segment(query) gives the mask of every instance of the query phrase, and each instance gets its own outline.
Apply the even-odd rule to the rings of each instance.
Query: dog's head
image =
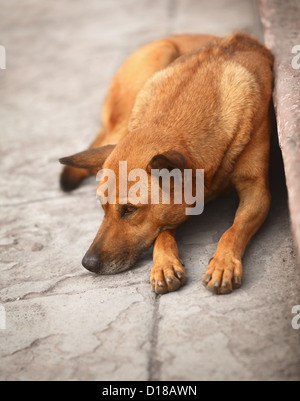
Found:
[[[82,264],[87,270],[100,274],[112,274],[124,271],[132,267],[141,255],[150,248],[159,234],[164,230],[176,228],[186,220],[187,216],[184,202],[175,202],[175,198],[183,194],[183,185],[181,178],[186,165],[184,156],[179,151],[169,151],[149,156],[141,154],[133,158],[127,157],[127,161],[124,160],[124,149],[120,146],[109,145],[99,148],[86,151],[60,160],[64,164],[74,167],[88,169],[94,172],[100,170],[97,176],[99,183],[97,190],[97,197],[103,208],[105,215],[96,237],[83,259]],[[172,177],[163,186],[163,178],[151,173],[155,171],[173,172]],[[181,182],[176,187],[176,180]]]

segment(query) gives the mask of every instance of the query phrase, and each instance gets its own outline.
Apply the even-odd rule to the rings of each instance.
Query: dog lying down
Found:
[[[256,40],[244,34],[234,34],[225,38],[199,35],[177,35],[148,44],[135,53],[122,65],[112,82],[102,109],[102,128],[89,150],[59,160],[65,166],[60,180],[63,191],[71,191],[78,187],[83,179],[101,170],[97,192],[105,213],[102,224],[93,242],[82,261],[84,267],[90,271],[101,274],[112,274],[124,271],[132,267],[142,254],[153,245],[154,264],[150,279],[152,288],[158,295],[177,290],[187,281],[185,269],[179,257],[175,237],[176,229],[190,217],[191,203],[182,196],[182,202],[175,202],[175,197],[183,193],[186,182],[192,186],[192,194],[196,192],[198,171],[204,171],[204,183],[202,195],[207,203],[233,187],[241,200],[232,226],[221,238],[214,256],[203,279],[203,284],[212,292],[218,294],[228,294],[242,285],[242,256],[249,241],[265,221],[270,205],[269,181],[268,174],[270,135],[272,129],[271,98],[273,78],[272,70],[273,58],[270,52]],[[176,172],[173,180],[169,179],[169,185],[163,186],[162,177],[151,174],[157,172]],[[138,177],[127,179],[126,172],[138,171],[143,185],[136,191]],[[106,171],[113,172],[113,185],[108,185],[108,176],[103,176]],[[162,202],[164,193],[170,190],[170,202]],[[154,187],[159,196],[159,200],[150,197]],[[181,186],[175,188],[176,174],[181,180]],[[127,187],[125,191],[121,184],[124,174]],[[128,195],[136,192],[136,197]]]

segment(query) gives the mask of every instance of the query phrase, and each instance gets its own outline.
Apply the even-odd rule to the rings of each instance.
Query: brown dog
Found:
[[[210,201],[231,188],[236,188],[240,199],[240,204],[232,227],[223,235],[203,281],[204,285],[214,293],[225,294],[242,285],[242,258],[246,245],[262,224],[267,216],[270,204],[268,169],[271,124],[270,109],[273,77],[272,73],[273,57],[267,49],[254,39],[244,34],[236,34],[225,38],[195,35],[175,36],[149,44],[132,55],[119,70],[111,85],[102,112],[103,127],[89,150],[60,160],[66,166],[61,176],[61,186],[66,192],[75,189],[85,177],[95,173],[102,168],[113,170],[119,178],[119,161],[127,161],[129,169],[144,169],[149,176],[152,169],[205,169],[205,202]],[[93,243],[83,259],[83,264],[88,270],[102,274],[118,273],[131,267],[146,249],[154,245],[154,266],[151,272],[151,286],[158,295],[177,290],[186,280],[185,268],[179,258],[174,232],[188,217],[185,212],[187,204],[131,204],[117,195],[117,204],[104,204],[105,217]],[[99,187],[97,193],[101,199],[104,195]]]

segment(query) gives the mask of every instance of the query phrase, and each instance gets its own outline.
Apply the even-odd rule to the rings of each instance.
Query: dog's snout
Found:
[[[101,259],[100,259],[99,255],[95,254],[96,253],[87,252],[82,261],[82,265],[88,270],[94,273],[100,273],[102,265]]]

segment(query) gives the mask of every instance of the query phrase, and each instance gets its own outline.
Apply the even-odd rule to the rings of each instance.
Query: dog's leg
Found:
[[[233,226],[223,235],[219,243],[215,256],[210,262],[209,267],[203,280],[203,284],[211,291],[220,294],[226,294],[231,293],[233,288],[235,289],[240,287],[242,283],[242,258],[245,249],[251,238],[261,226],[265,219],[269,210],[270,202],[270,195],[267,187],[260,181],[240,181],[237,185],[237,189],[240,199],[240,203]]]
[[[239,195],[240,202],[233,225],[222,237],[219,243],[214,257],[211,261],[202,283],[211,291],[218,294],[228,294],[234,289],[239,288],[242,283],[242,257],[246,247],[252,237],[258,230],[261,226],[266,218],[269,210],[271,198],[269,190],[268,170],[269,150],[269,134],[270,130],[269,126],[264,125],[258,132],[255,139],[243,154],[232,176],[232,181]]]
[[[183,265],[179,258],[177,245],[175,239],[175,230],[161,232],[155,241],[153,254],[154,264],[150,277],[152,290],[159,294],[164,294],[178,290],[186,281],[186,273]]]

